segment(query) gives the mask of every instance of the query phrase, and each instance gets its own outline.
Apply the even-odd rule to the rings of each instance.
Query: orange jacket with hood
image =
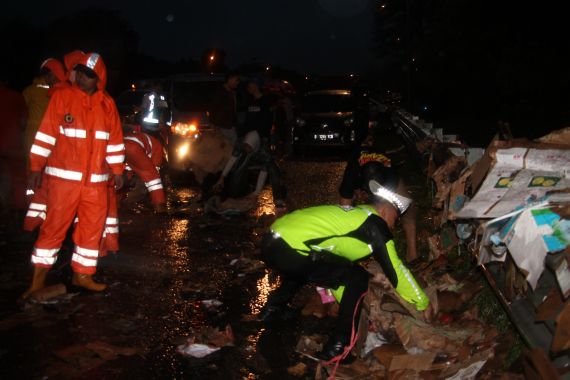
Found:
[[[90,185],[106,186],[110,171],[114,174],[122,174],[124,167],[124,149],[123,136],[119,116],[114,101],[104,90],[106,82],[106,69],[102,58],[96,53],[89,53],[84,55],[80,63],[93,70],[98,75],[97,90],[93,95],[89,95],[81,90],[74,84],[56,91],[52,97],[42,121],[30,152],[30,171],[39,171],[44,170],[44,174],[51,178],[84,183]]]

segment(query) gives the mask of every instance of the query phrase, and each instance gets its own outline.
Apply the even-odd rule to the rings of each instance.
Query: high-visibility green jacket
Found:
[[[384,220],[379,217],[375,209],[368,205],[362,205],[355,207],[348,207],[333,205],[326,205],[307,208],[295,211],[280,218],[270,227],[275,235],[280,237],[301,255],[308,255],[312,252],[322,252],[343,257],[353,262],[372,256],[377,260],[398,294],[408,302],[414,304],[417,310],[425,310],[429,304],[429,299],[416,281],[414,277],[397,255],[393,238]]]

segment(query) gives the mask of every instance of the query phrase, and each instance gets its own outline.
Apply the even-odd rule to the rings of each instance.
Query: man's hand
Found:
[[[28,177],[28,181],[27,188],[34,191],[39,187],[41,186],[42,178],[42,176],[40,171],[33,171],[29,173]]]
[[[119,190],[123,187],[124,183],[124,179],[122,174],[114,174],[115,190]]]

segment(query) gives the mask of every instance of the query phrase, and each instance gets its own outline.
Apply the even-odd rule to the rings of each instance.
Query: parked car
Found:
[[[345,148],[349,148],[359,143],[366,135],[369,121],[368,104],[368,97],[366,92],[360,89],[342,88],[334,89],[319,89],[311,90],[302,95],[299,101],[299,112],[292,130],[292,141],[294,149],[311,146],[333,146]]]

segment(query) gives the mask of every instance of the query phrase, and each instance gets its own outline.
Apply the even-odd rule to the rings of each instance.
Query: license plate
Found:
[[[314,140],[321,141],[325,141],[334,139],[334,134],[314,134]]]

